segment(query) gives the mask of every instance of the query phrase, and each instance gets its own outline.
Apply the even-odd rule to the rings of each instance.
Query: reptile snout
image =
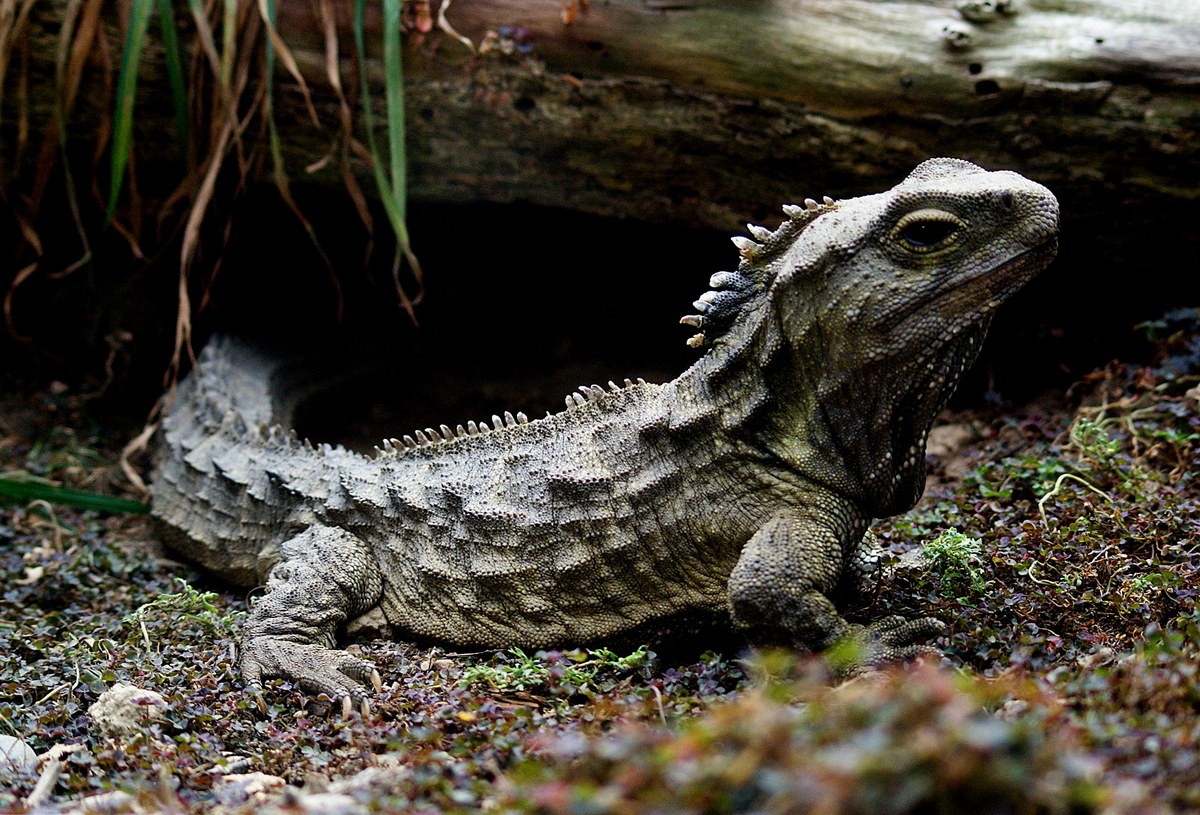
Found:
[[[1023,183],[997,193],[999,209],[1010,212],[1017,229],[1016,236],[1020,243],[1029,248],[1037,248],[1055,239],[1059,231],[1059,206],[1057,198],[1048,188],[1013,174]]]

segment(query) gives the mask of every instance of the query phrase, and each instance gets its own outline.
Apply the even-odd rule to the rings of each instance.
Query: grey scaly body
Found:
[[[1050,191],[1011,172],[990,173],[958,159],[933,159],[919,166],[902,185],[879,195],[785,209],[790,217],[776,232],[750,227],[758,241],[735,239],[743,257],[737,271],[717,274],[686,324],[701,328],[691,344],[708,349],[684,374],[669,383],[581,388],[564,411],[533,422],[507,415],[485,424],[427,430],[368,457],[338,448],[313,448],[282,429],[273,359],[231,339],[211,342],[167,414],[152,492],[153,509],[183,555],[235,583],[268,583],[242,634],[241,671],[252,685],[272,674],[292,677],[315,692],[360,698],[359,681],[374,677],[371,665],[334,649],[338,628],[358,615],[380,610],[396,635],[460,646],[570,646],[647,631],[689,615],[726,615],[753,640],[819,650],[848,637],[864,644],[864,662],[904,659],[927,650],[913,641],[938,630],[937,621],[890,618],[865,627],[850,625],[829,598],[870,589],[875,552],[869,522],[910,509],[922,493],[925,435],[965,369],[974,359],[996,306],[1048,263],[1054,254],[1059,209]]]

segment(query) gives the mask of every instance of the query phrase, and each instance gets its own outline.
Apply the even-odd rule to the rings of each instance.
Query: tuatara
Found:
[[[566,646],[663,633],[701,616],[725,619],[755,643],[778,643],[815,652],[845,640],[858,642],[861,664],[906,659],[931,649],[919,642],[942,628],[938,620],[890,617],[862,627],[842,618],[832,598],[871,590],[878,547],[868,525],[913,507],[924,487],[926,433],[979,349],[995,308],[1052,260],[1056,250],[1059,205],[1049,190],[1013,172],[989,172],[963,160],[940,158],[921,163],[901,184],[882,194],[784,207],[786,219],[776,231],[749,225],[750,237],[733,238],[742,259],[735,271],[716,273],[684,323],[699,330],[690,342],[705,353],[675,380],[587,386],[567,397],[565,410],[533,421],[519,413],[421,431],[385,442],[374,456],[301,441],[284,427],[274,359],[243,342],[221,337],[209,343],[166,414],[152,491],[153,509],[185,556],[235,584],[267,584],[241,632],[240,669],[251,687],[272,676],[290,677],[312,692],[362,702],[365,681],[379,682],[371,663],[335,649],[340,627],[363,614],[381,614],[396,636],[463,647]]]

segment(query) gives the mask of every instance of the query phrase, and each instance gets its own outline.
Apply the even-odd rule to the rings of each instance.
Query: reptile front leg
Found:
[[[265,677],[281,677],[296,680],[305,691],[359,704],[366,701],[361,683],[370,682],[378,691],[381,679],[371,663],[335,649],[338,626],[378,605],[382,592],[382,577],[365,543],[345,530],[315,524],[280,546],[280,561],[268,576],[266,593],[254,605],[241,634],[240,669],[246,684],[256,691]]]
[[[880,561],[882,554],[882,546],[877,536],[869,528],[857,544],[846,554],[844,569],[836,592],[838,597],[845,597],[856,602],[868,601],[875,596],[879,586],[880,574]]]
[[[859,660],[840,669],[850,675],[881,664],[937,654],[936,649],[915,642],[940,632],[944,625],[934,618],[906,619],[894,615],[866,626],[851,624],[841,616],[829,597],[842,579],[846,568],[843,539],[863,535],[838,519],[785,510],[772,517],[748,540],[729,579],[729,596],[733,621],[757,644],[784,644],[810,651],[821,651],[847,640],[858,645]]]

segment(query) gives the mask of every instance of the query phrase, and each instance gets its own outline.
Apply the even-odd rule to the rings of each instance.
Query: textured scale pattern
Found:
[[[862,644],[861,666],[927,653],[919,640],[941,630],[937,620],[889,618],[864,627],[845,622],[834,604],[841,594],[871,592],[878,549],[869,522],[911,508],[924,486],[924,444],[929,428],[979,349],[995,307],[1053,259],[1059,210],[1050,191],[1011,172],[990,172],[958,159],[931,159],[894,189],[876,196],[785,207],[786,221],[775,231],[750,225],[751,238],[736,238],[738,269],[716,274],[684,323],[700,330],[690,343],[706,352],[673,382],[590,385],[566,396],[564,410],[533,422],[520,412],[422,430],[382,442],[374,457],[300,441],[289,429],[279,361],[243,341],[214,337],[177,393],[164,421],[152,490],[153,512],[173,548],[232,583],[267,586],[242,632],[241,670],[252,687],[268,676],[290,676],[314,692],[362,702],[364,683],[378,678],[369,664],[334,649],[342,627],[364,614],[380,615],[395,635],[463,647],[574,646],[621,637],[669,634],[681,619],[724,618],[754,641],[817,651],[847,638]]]

